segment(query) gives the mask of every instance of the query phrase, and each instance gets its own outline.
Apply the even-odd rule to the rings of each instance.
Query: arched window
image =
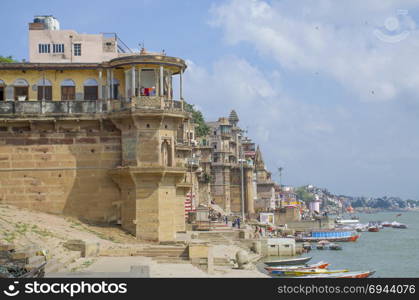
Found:
[[[162,165],[165,166],[172,166],[172,154],[171,147],[170,143],[166,140],[164,140],[161,145],[161,157]]]
[[[98,82],[94,79],[88,78],[90,79],[85,80],[84,83],[84,99],[87,100],[97,100],[98,98]]]
[[[29,88],[28,90],[29,85],[27,81],[24,79],[16,79],[13,84],[14,88],[14,89],[15,100],[23,101],[28,100],[29,97],[28,96]]]
[[[75,100],[75,84],[73,80],[69,79],[66,79],[61,82],[61,100]]]
[[[43,79],[38,80],[37,84],[37,88],[38,100],[52,100],[52,86],[51,82],[47,79],[41,78]]]
[[[0,79],[0,101],[4,101],[5,99],[5,86],[6,86],[4,81]]]

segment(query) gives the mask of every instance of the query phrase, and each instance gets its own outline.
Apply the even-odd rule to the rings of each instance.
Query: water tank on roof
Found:
[[[35,16],[33,23],[40,23],[45,24],[45,30],[59,30],[60,28],[59,22],[55,17],[51,16]]]

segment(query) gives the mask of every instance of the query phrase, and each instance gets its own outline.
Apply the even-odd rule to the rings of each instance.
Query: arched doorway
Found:
[[[66,79],[61,82],[61,100],[75,100],[75,83],[73,80],[69,79]]]
[[[98,82],[94,79],[88,79],[84,81],[84,100],[98,100]]]
[[[29,85],[27,81],[24,79],[16,79],[14,83],[13,82],[14,90],[14,95],[15,100],[24,101],[29,99],[28,95],[29,89],[28,90]]]
[[[39,79],[37,83],[37,95],[38,93],[37,99],[40,100],[52,100],[52,86],[51,82],[47,79]]]

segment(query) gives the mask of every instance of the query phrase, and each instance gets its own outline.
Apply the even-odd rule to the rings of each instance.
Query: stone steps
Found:
[[[146,249],[148,248],[146,248],[144,249],[136,252],[136,254],[140,256],[153,257],[160,257],[158,256],[166,257],[164,256],[171,257],[185,257],[189,256],[185,248],[179,249],[169,249],[153,248]]]
[[[161,257],[156,257],[152,258],[152,260],[158,263],[162,263],[179,264],[186,264],[190,263],[188,257],[169,257],[159,256]]]
[[[213,262],[215,266],[230,266],[231,264],[230,259],[228,258],[214,257]]]
[[[73,262],[79,258],[81,257],[81,253],[78,251],[73,251],[69,252],[64,252],[58,253],[51,258],[52,259],[47,260],[47,264],[45,268],[45,273],[50,273],[63,272],[68,271],[67,267]]]

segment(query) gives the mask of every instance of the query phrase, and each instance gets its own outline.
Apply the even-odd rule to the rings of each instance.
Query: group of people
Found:
[[[238,229],[240,229],[241,220],[240,217],[238,217],[234,219],[232,223],[232,227],[235,228],[237,226]]]

